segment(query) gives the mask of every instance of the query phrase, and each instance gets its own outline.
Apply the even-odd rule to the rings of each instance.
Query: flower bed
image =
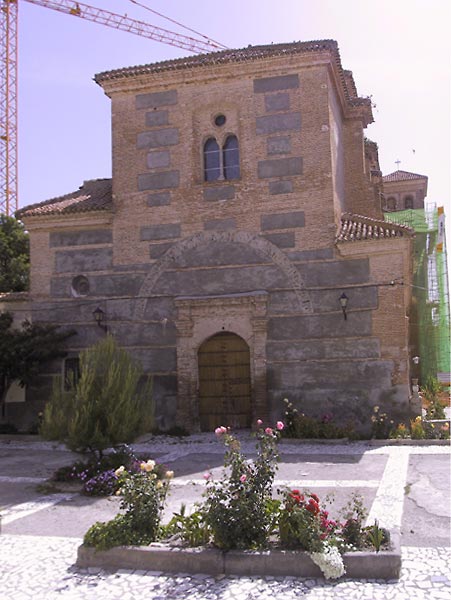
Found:
[[[93,548],[82,545],[78,548],[77,567],[96,567],[115,570],[120,568],[173,573],[202,573],[214,576],[224,574],[228,575],[257,576],[269,575],[273,576],[322,577],[322,571],[312,560],[308,553],[294,550],[271,549],[259,551],[233,550],[225,552],[218,549],[201,547],[193,548],[172,547],[168,544],[153,543],[148,546],[132,547],[117,547],[104,551],[97,551]],[[401,559],[399,536],[391,532],[391,547],[390,551],[370,552],[360,551],[345,553],[342,558],[346,569],[346,577],[354,579],[398,579],[400,575]]]
[[[157,478],[154,461],[141,462],[137,473],[129,472],[121,465],[114,473],[119,485],[118,493],[122,496],[121,509],[126,511],[107,523],[96,523],[85,533],[84,544],[80,549],[78,564],[113,567],[125,567],[155,570],[237,574],[263,574],[305,576],[323,576],[327,579],[338,579],[347,573],[351,577],[395,578],[399,576],[400,562],[399,544],[375,521],[372,526],[364,527],[366,511],[361,497],[355,494],[341,512],[340,520],[331,518],[317,494],[310,491],[293,489],[277,490],[277,497],[273,497],[273,485],[278,459],[277,444],[285,425],[279,421],[275,428],[266,427],[258,420],[256,435],[257,458],[249,461],[242,453],[239,440],[226,427],[218,427],[214,433],[226,446],[223,476],[215,480],[210,473],[205,473],[206,485],[203,502],[195,505],[189,513],[184,505],[165,526],[161,524],[161,515],[172,471],[167,471],[163,480]],[[147,546],[142,548],[134,548],[129,546]]]

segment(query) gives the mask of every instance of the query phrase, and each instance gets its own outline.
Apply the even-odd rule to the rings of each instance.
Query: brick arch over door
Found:
[[[276,246],[261,236],[244,231],[213,231],[197,233],[174,244],[151,268],[142,285],[135,304],[134,317],[140,321],[144,315],[148,298],[152,296],[152,292],[157,282],[166,270],[172,268],[177,261],[182,258],[187,251],[200,248],[212,242],[225,243],[235,243],[247,245],[254,250],[260,253],[282,271],[290,283],[291,288],[296,294],[298,300],[300,312],[308,314],[313,313],[312,303],[300,272],[285,254]]]

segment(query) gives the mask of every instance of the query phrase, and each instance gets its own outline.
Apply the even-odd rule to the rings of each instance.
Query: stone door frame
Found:
[[[234,333],[245,340],[250,349],[251,399],[252,422],[255,423],[257,419],[267,420],[269,415],[267,400],[266,366],[267,313],[268,293],[264,291],[218,296],[180,297],[176,298],[177,318],[175,322],[177,330],[177,407],[176,423],[191,432],[200,432],[198,388],[198,349],[205,340],[222,331]]]

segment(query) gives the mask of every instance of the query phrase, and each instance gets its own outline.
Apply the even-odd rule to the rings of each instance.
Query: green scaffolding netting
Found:
[[[446,244],[444,240],[442,252],[437,250],[438,227],[438,212],[435,205],[422,209],[413,209],[384,214],[386,220],[411,227],[415,231],[412,300],[410,316],[411,334],[410,344],[413,352],[419,356],[418,374],[421,385],[424,385],[428,376],[438,377],[444,384],[449,385],[450,362],[450,312]]]

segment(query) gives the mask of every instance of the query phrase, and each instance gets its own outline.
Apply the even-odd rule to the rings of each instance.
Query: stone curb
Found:
[[[291,576],[298,577],[319,578],[323,576],[319,568],[305,552],[284,550],[250,551],[230,551],[226,552],[213,548],[189,548],[171,547],[165,544],[155,543],[149,546],[135,547],[116,547],[106,551],[97,551],[93,548],[82,545],[78,548],[76,565],[83,568],[94,567],[110,570],[124,569],[154,571],[169,573],[201,573],[214,576],[221,575],[258,576],[268,575],[278,577]],[[357,579],[379,579],[390,580],[399,579],[401,568],[401,557],[400,538],[398,532],[392,532],[391,537],[392,550],[377,553],[363,551],[347,553],[343,556],[346,572],[346,578]]]
[[[292,446],[297,445],[301,446],[306,445],[338,445],[351,446],[355,445],[378,446],[404,445],[409,446],[450,446],[451,440],[425,439],[416,440],[408,439],[381,439],[359,440],[350,440],[347,438],[331,439],[297,438],[283,438],[279,440],[279,444]],[[37,448],[46,450],[71,452],[63,443],[46,441],[36,435],[22,434],[0,434],[0,444],[15,445],[22,443],[29,449]],[[197,444],[202,443],[215,443],[214,439],[202,440],[194,436],[195,439],[185,438],[181,441],[177,440],[171,440],[170,444],[167,444],[167,440],[151,439],[144,441],[136,441],[130,444],[133,448],[140,448],[145,449],[145,447],[157,442],[162,442],[163,445],[176,446],[181,444],[184,448],[191,443]],[[253,442],[250,437],[248,441]]]

